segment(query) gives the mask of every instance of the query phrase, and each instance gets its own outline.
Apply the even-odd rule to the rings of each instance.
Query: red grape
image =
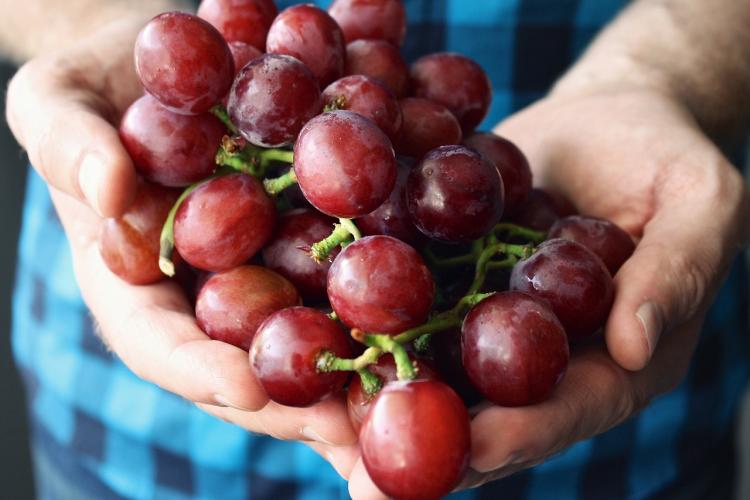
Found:
[[[127,212],[117,219],[111,218],[104,220],[100,230],[98,244],[103,261],[112,272],[130,284],[143,285],[157,282],[166,277],[159,268],[160,233],[168,214],[179,195],[179,191],[162,187],[139,179],[135,199]]]
[[[258,266],[241,266],[211,276],[201,288],[196,301],[195,313],[199,327],[210,337],[248,350],[259,326],[270,315],[279,310],[299,304],[299,296],[293,285],[281,276],[268,269]]]
[[[161,103],[174,111],[186,114],[204,113],[220,101],[230,88],[234,74],[233,58],[229,48],[219,32],[207,22],[193,15],[177,12],[170,12],[156,16],[140,32],[135,44],[135,63],[137,72],[146,91],[158,99]]]
[[[524,204],[508,219],[519,225],[527,227],[540,231],[547,231],[560,218],[569,215],[567,207],[560,202],[570,204],[563,198],[552,194],[551,191],[540,188],[533,188],[529,194],[528,198]]]
[[[463,140],[463,144],[478,152],[494,164],[502,177],[505,191],[505,213],[509,215],[515,213],[521,208],[528,198],[532,188],[532,175],[529,164],[524,154],[511,142],[492,133],[475,133]]]
[[[470,133],[484,118],[488,111],[492,96],[492,90],[490,82],[486,74],[476,62],[462,55],[454,53],[436,53],[422,57],[413,63],[410,70],[412,90],[415,96],[433,100],[444,105],[456,116],[465,134]]]
[[[440,146],[459,144],[462,136],[461,127],[454,115],[442,105],[426,99],[412,98],[406,98],[399,101],[403,115],[403,121],[402,134],[397,149],[399,153],[420,159],[428,152]]]
[[[219,177],[210,180],[198,187],[185,198],[175,214],[174,233],[175,246],[183,258],[194,267],[209,271],[220,271],[230,269],[245,262],[258,252],[270,237],[275,223],[275,207],[258,180],[248,175],[238,173]]]
[[[351,327],[355,327],[367,332],[396,334],[425,322],[432,306],[435,287],[433,277],[419,254],[413,248],[397,239],[387,236],[368,236],[348,245],[335,260],[329,271],[327,290],[331,305],[341,321]]]
[[[259,328],[250,351],[250,362],[258,379],[271,400],[286,406],[303,407],[309,406],[342,389],[348,378],[348,372],[318,372],[317,367],[317,357],[323,351],[329,351],[338,356],[345,358],[351,356],[351,350],[346,336],[338,325],[323,313],[312,308],[300,307],[292,307],[277,312],[268,317]]]
[[[399,98],[404,97],[407,91],[409,82],[408,69],[406,63],[396,47],[383,40],[356,40],[346,45],[346,68],[345,73],[349,75],[361,74],[380,81]]]
[[[428,153],[418,167],[410,173],[407,188],[407,202],[410,214],[415,225],[426,235],[434,239],[449,242],[464,242],[478,239],[491,231],[501,218],[503,211],[503,184],[497,169],[479,154],[463,146],[442,146]]]
[[[227,108],[231,119],[246,139],[253,144],[265,147],[275,147],[291,144],[303,126],[322,109],[322,101],[318,85],[313,75],[302,63],[290,56],[276,55],[264,55],[253,60],[240,71],[231,90]]]
[[[380,39],[385,40],[395,46],[401,46],[406,34],[406,13],[401,0],[335,0],[329,8],[329,13],[341,27],[347,42],[362,39]]]
[[[593,252],[576,242],[560,239],[552,239],[541,244],[530,258],[520,261],[512,270],[510,281],[510,289],[525,292],[547,301],[563,326],[570,340],[578,340],[595,334],[605,323],[612,305],[614,296],[614,287],[611,275],[603,263]]]
[[[347,397],[347,408],[349,417],[353,427],[358,433],[361,427],[362,422],[368,413],[372,403],[377,395],[368,395],[364,390],[359,376],[354,376],[348,388]],[[384,386],[389,383],[397,381],[397,367],[392,355],[387,354],[380,357],[377,363],[369,366],[368,369],[382,381]],[[418,359],[411,357],[412,360],[417,370],[417,379],[439,379],[437,373],[428,365]]]
[[[281,218],[272,239],[263,250],[263,259],[266,266],[290,280],[305,298],[315,300],[326,299],[327,274],[331,264],[330,261],[317,262],[311,258],[309,252],[312,245],[328,236],[331,232],[333,222],[330,218],[312,210],[300,209],[285,213]],[[336,249],[330,256],[332,260],[337,254]]]
[[[216,167],[215,160],[216,152],[226,131],[222,123],[211,114],[183,115],[172,112],[162,106],[151,95],[145,95],[132,104],[123,117],[119,130],[120,138],[139,172],[149,180],[167,186],[175,187],[186,186],[201,180],[210,175]]]
[[[471,445],[469,416],[461,400],[447,385],[435,380],[417,380],[392,383],[381,390],[364,421],[360,434],[360,447],[364,464],[369,475],[377,487],[387,495],[401,499],[438,499],[451,492],[459,482],[468,466]]]
[[[468,407],[479,403],[483,398],[469,378],[463,365],[460,341],[460,328],[436,333],[431,336],[429,343],[429,349],[433,363],[442,380],[452,388],[461,398]]]
[[[261,56],[263,53],[252,45],[242,42],[236,41],[229,43],[229,47],[232,54],[235,68],[235,76],[251,61]]]
[[[341,78],[330,84],[322,93],[325,106],[332,106],[336,109],[343,109],[355,112],[371,120],[388,136],[391,141],[395,141],[400,135],[402,124],[402,113],[395,96],[384,86],[380,83],[363,75],[352,75]]]
[[[198,16],[212,24],[223,36],[229,42],[243,42],[253,46],[261,51],[265,49],[266,35],[277,13],[276,7],[273,0],[202,0],[197,12]]]
[[[396,160],[391,144],[386,135],[370,120],[350,111],[339,110],[322,114],[309,121],[300,133],[294,148],[294,169],[300,186],[307,200],[320,211],[332,216],[349,218],[362,216],[374,210],[386,200],[394,186],[396,174]]]
[[[385,235],[394,237],[413,246],[420,246],[426,239],[413,223],[409,215],[406,200],[406,185],[411,168],[399,161],[397,167],[397,179],[389,198],[374,211],[357,219],[356,224],[364,235]]]
[[[270,28],[267,39],[267,53],[283,54],[295,57],[307,66],[315,76],[320,86],[322,87],[343,76],[345,64],[345,47],[344,38],[340,28],[327,12],[309,4],[303,4],[290,7],[281,12],[276,18]]]
[[[549,229],[548,238],[561,238],[577,242],[589,249],[600,258],[610,272],[613,277],[622,265],[633,253],[635,249],[635,245],[629,234],[613,223],[607,220],[589,216],[570,216],[559,220]]]
[[[473,308],[466,317],[462,326],[461,341],[463,365],[472,382],[489,401],[501,406],[523,406],[546,400],[563,377],[567,366],[569,355],[568,343],[565,330],[547,304],[523,292],[502,292],[494,295]]]

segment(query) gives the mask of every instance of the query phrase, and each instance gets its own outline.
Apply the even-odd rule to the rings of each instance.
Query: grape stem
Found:
[[[478,293],[481,288],[484,284],[491,259],[496,255],[502,253],[506,255],[506,259],[502,261],[494,263],[496,268],[512,268],[518,260],[529,257],[533,252],[533,245],[517,245],[505,243],[496,243],[488,246],[483,250],[477,260],[474,279],[466,295],[472,295]]]
[[[185,199],[197,188],[211,180],[222,175],[229,173],[225,171],[218,171],[215,174],[199,182],[189,186],[184,190],[170,210],[160,233],[160,243],[159,266],[160,270],[167,276],[172,277],[175,275],[175,267],[172,258],[175,245],[174,236],[174,222],[177,211]]]
[[[397,376],[399,380],[411,380],[416,378],[418,371],[402,344],[395,340],[395,338],[389,335],[375,334],[363,334],[362,339],[364,344],[378,349],[383,352],[387,352],[393,355],[397,368]]]
[[[322,240],[315,243],[311,246],[310,255],[317,262],[322,262],[327,259],[332,251],[338,246],[346,246],[352,239],[356,241],[361,238],[361,234],[359,230],[351,219],[339,218],[339,223],[334,224],[334,228],[330,235]]]
[[[510,223],[498,223],[493,230],[493,234],[501,233],[511,238],[516,237],[530,241],[536,244],[543,242],[546,238],[547,234],[541,231],[537,231],[526,227]]]
[[[279,177],[266,179],[263,182],[264,188],[267,193],[272,196],[276,196],[284,190],[296,184],[297,180],[296,174],[293,168],[290,168],[289,171]]]
[[[233,137],[225,136],[216,154],[215,161],[219,166],[225,166],[260,179],[264,178],[269,167],[272,162],[280,162],[289,164],[293,163],[294,155],[293,151],[273,148],[267,149],[261,148],[248,143],[242,137]]]
[[[211,108],[210,112],[220,120],[233,135],[239,135],[239,131],[232,121],[228,114],[227,110],[222,104],[218,104]]]

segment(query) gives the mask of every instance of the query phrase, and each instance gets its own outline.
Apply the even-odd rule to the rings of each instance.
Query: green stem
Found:
[[[510,257],[525,258],[531,255],[533,249],[531,245],[518,245],[503,243],[496,243],[485,248],[480,255],[477,261],[474,280],[469,289],[467,295],[477,294],[485,282],[489,262],[492,258],[499,253],[503,253]]]
[[[348,231],[355,241],[361,239],[361,232],[351,219],[343,218],[339,218],[339,223]]]
[[[316,363],[316,367],[319,372],[342,371],[357,371],[365,368],[371,364],[377,362],[382,352],[380,349],[371,347],[364,351],[359,357],[351,359],[338,358],[335,354],[329,351],[322,351],[318,356]]]
[[[225,146],[221,146],[217,152],[215,160],[218,165],[228,167],[240,172],[259,178],[263,177],[264,171],[253,151],[255,148],[251,146],[247,146],[235,154],[228,151]]]
[[[190,194],[197,188],[216,176],[212,176],[205,180],[187,187],[179,197],[169,212],[162,229],[160,236],[159,268],[166,276],[173,277],[175,274],[175,268],[172,259],[175,244],[174,239],[174,220],[177,212],[182,203],[186,198]]]
[[[401,344],[408,343],[423,335],[437,332],[453,328],[461,324],[461,318],[452,310],[450,310],[435,316],[422,325],[405,331],[394,337],[395,341]]]
[[[334,224],[334,228],[331,234],[323,240],[317,242],[312,245],[310,253],[313,259],[317,262],[321,262],[328,258],[329,254],[338,246],[344,246],[349,243],[351,239],[357,240],[361,238],[361,234],[359,230],[351,219],[340,218],[338,224]]]
[[[436,256],[429,247],[426,248],[424,253],[430,262],[437,267],[449,267],[463,265],[473,264],[477,259],[483,250],[485,243],[483,239],[473,241],[471,253],[463,255],[449,258],[440,258]]]
[[[389,335],[369,334],[364,334],[364,343],[371,347],[375,347],[381,350],[392,354],[397,367],[397,376],[399,380],[411,380],[417,377],[417,371],[405,348],[393,337]]]
[[[374,374],[367,368],[363,368],[357,371],[361,381],[362,387],[366,395],[371,397],[375,395],[382,388],[383,384],[383,380],[379,377]]]
[[[493,233],[503,233],[511,237],[517,237],[525,239],[538,244],[542,242],[546,239],[546,232],[538,231],[525,227],[510,223],[500,223],[495,226]]]
[[[294,152],[292,151],[281,149],[265,149],[260,152],[260,158],[262,163],[279,162],[292,164],[294,159]]]
[[[294,169],[290,168],[288,172],[278,177],[270,179],[264,179],[263,184],[266,192],[272,196],[276,196],[284,190],[296,184],[297,182],[297,178]]]
[[[233,135],[239,135],[239,131],[233,123],[230,118],[226,109],[223,105],[219,104],[211,108],[210,112],[220,120]]]

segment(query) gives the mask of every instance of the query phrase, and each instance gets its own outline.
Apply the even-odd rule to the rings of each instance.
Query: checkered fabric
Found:
[[[348,496],[346,485],[328,465],[304,445],[255,436],[203,413],[185,401],[135,377],[118,359],[107,353],[92,331],[92,325],[75,283],[68,246],[42,180],[34,173],[29,176],[14,304],[13,349],[27,389],[39,497],[46,499],[106,499],[110,498],[207,499],[327,499]],[[738,261],[711,311],[688,378],[676,391],[657,399],[641,414],[606,434],[574,446],[540,466],[478,489],[455,495],[459,498],[567,499],[644,498],[723,498],[730,494],[733,476],[733,419],[748,376],[746,304],[748,297],[746,268]],[[494,99],[485,128],[543,95],[599,29],[623,7],[624,0],[405,0],[411,25],[404,50],[409,60],[429,52],[449,50],[470,55],[488,71],[494,86]]]

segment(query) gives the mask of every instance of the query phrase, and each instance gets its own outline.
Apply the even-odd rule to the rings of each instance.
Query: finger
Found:
[[[332,446],[317,442],[306,442],[306,444],[322,457],[330,463],[343,479],[348,479],[354,466],[359,458],[359,449],[358,445],[344,446]]]
[[[349,491],[350,495],[353,500],[388,500],[388,497],[380,491],[370,478],[362,460],[361,456],[352,469],[349,479]]]
[[[260,433],[284,440],[299,440],[316,442],[331,446],[347,446],[354,445],[357,441],[357,437],[349,421],[344,400],[340,397],[329,399],[307,408],[296,408],[283,406],[270,401],[260,412],[250,412],[229,408],[200,406],[201,408],[218,417],[253,432]]]
[[[174,282],[168,282],[147,286],[133,286],[124,282],[110,272],[101,259],[96,243],[96,216],[81,203],[53,189],[52,194],[73,248],[73,259],[77,277],[84,299],[99,323],[104,340],[131,370],[140,377],[191,401],[225,405],[248,410],[258,410],[268,402],[267,396],[250,369],[247,352],[232,345],[210,339],[197,326],[192,309],[184,294]]]
[[[10,84],[8,91],[8,121],[19,140],[26,149],[32,164],[50,185],[89,204],[100,216],[117,216],[125,210],[134,196],[135,184],[135,173],[133,165],[113,126],[102,117],[105,103],[86,88],[69,88],[63,77],[54,77],[45,65],[32,63],[19,71]]]
[[[499,477],[536,465],[552,455],[579,441],[599,434],[622,422],[638,410],[646,406],[651,398],[671,390],[681,382],[687,371],[698,339],[703,317],[696,317],[674,335],[665,336],[655,354],[653,363],[639,373],[626,371],[614,362],[602,346],[579,348],[571,359],[565,378],[549,400],[536,405],[516,408],[493,407],[483,411],[472,420],[472,452],[471,467],[482,473],[492,472]]]
[[[742,180],[717,153],[703,160],[706,168],[685,164],[674,166],[685,169],[681,172],[671,171],[665,174],[670,179],[655,188],[658,192],[654,215],[645,227],[643,237],[632,256],[615,276],[616,298],[606,328],[606,342],[613,359],[628,370],[641,370],[649,362],[663,333],[680,326],[705,309],[710,303],[747,234],[747,206]]]
[[[483,411],[474,418],[471,423],[472,449],[471,467],[482,473],[538,461],[565,448],[576,441],[601,433],[624,420],[643,404],[643,398],[632,383],[631,374],[613,363],[602,347],[591,347],[572,358],[565,378],[549,400],[532,406],[514,408],[492,407]]]

